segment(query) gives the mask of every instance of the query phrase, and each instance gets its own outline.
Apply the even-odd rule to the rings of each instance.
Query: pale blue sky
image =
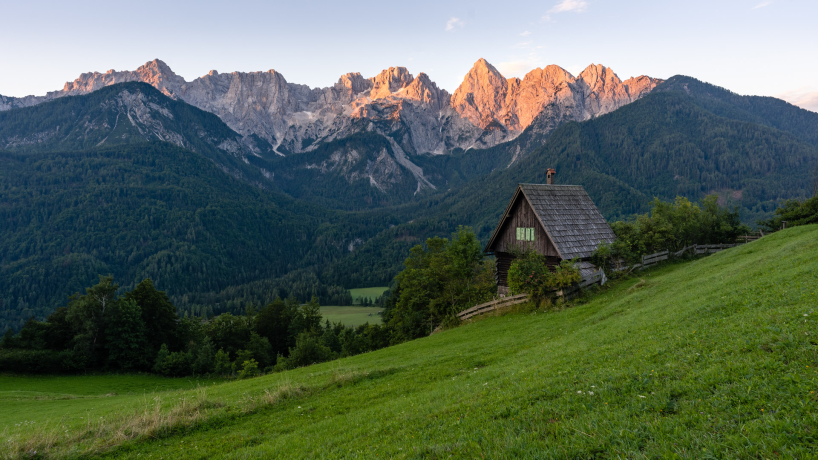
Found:
[[[41,95],[88,71],[131,70],[156,57],[165,61],[174,71],[190,81],[214,68],[221,72],[276,69],[290,81],[315,86],[331,86],[343,72],[357,71],[369,78],[388,66],[405,66],[415,75],[423,71],[442,87],[452,92],[478,58],[484,57],[508,77],[519,76],[536,67],[555,63],[576,74],[593,62],[611,67],[622,79],[643,74],[661,78],[683,73],[746,94],[779,96],[818,112],[818,24],[818,0],[620,1],[596,0],[496,1],[383,1],[369,2],[155,1],[129,2],[95,1],[73,2],[0,0],[3,24],[0,28],[0,94],[10,96]]]

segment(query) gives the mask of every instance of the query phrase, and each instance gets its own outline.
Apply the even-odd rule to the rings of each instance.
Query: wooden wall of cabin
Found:
[[[505,225],[501,228],[492,248],[496,261],[496,279],[498,287],[508,288],[507,274],[514,257],[510,254],[515,246],[523,250],[532,249],[541,254],[546,255],[548,266],[557,266],[561,261],[553,244],[539,222],[533,210],[528,203],[524,196],[520,195],[510,213]],[[535,228],[535,236],[534,241],[517,241],[517,227],[530,228]]]
[[[515,246],[523,250],[528,249],[532,249],[541,254],[553,257],[558,257],[556,249],[539,222],[534,212],[523,195],[521,194],[511,211],[509,217],[500,232],[491,249],[494,252],[512,253]],[[531,228],[535,228],[535,236],[534,241],[517,241],[516,227]]]

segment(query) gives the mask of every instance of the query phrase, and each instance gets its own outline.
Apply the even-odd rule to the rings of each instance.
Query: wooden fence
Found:
[[[667,249],[653,254],[642,256],[642,263],[629,267],[625,267],[617,270],[641,270],[657,264],[669,258],[671,254],[675,257],[679,257],[689,251],[696,255],[707,254],[712,254],[723,250],[741,245],[746,243],[727,244],[691,245],[672,253]],[[529,301],[527,294],[519,294],[513,296],[496,299],[470,308],[462,311],[457,315],[462,321],[480,314]],[[602,268],[593,272],[593,266],[588,263],[589,267],[580,267],[583,277],[579,283],[559,291],[555,294],[568,300],[578,295],[581,290],[593,284],[603,284],[608,280]],[[748,235],[738,238],[746,241],[753,241],[761,236]]]
[[[477,315],[490,311],[522,303],[528,301],[528,294],[519,294],[516,295],[493,300],[489,302],[477,305],[468,309],[462,311],[457,315],[460,320],[465,320]]]
[[[671,253],[667,250],[648,255],[642,255],[642,262],[631,267],[622,268],[621,270],[641,270],[657,264],[662,261],[667,260],[672,253],[674,257],[679,257],[689,251],[696,255],[711,254],[733,247],[739,246],[746,243],[736,243],[734,244],[720,244],[698,245],[696,244],[685,247],[679,251]]]
[[[647,267],[656,264],[669,258],[669,250],[664,250],[666,251],[661,251],[657,253],[642,256],[642,264],[641,262],[642,267]]]
[[[462,311],[457,315],[461,320],[465,320],[477,315],[502,308],[522,303],[529,301],[528,294],[519,294],[512,296],[493,300],[470,308]],[[585,267],[580,271],[584,273],[580,282],[568,288],[556,292],[557,295],[563,297],[567,300],[577,295],[582,289],[594,284],[603,284],[608,280],[603,269],[590,270]]]

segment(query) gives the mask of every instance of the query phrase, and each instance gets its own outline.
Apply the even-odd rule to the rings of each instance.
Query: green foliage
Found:
[[[195,374],[209,374],[215,372],[216,364],[216,353],[212,341],[206,336],[201,342],[195,346],[195,359],[192,365],[192,372]]]
[[[222,349],[219,349],[214,358],[214,372],[218,375],[227,375],[231,373],[232,367],[230,359],[229,354]]]
[[[278,297],[274,301],[267,305],[258,312],[254,319],[254,328],[256,333],[267,340],[271,347],[270,353],[272,357],[282,354],[286,354],[290,344],[289,328],[292,317],[298,304],[289,298],[287,304]]]
[[[238,374],[239,378],[242,379],[254,377],[259,375],[259,363],[254,359],[250,359],[243,362],[240,372]]]
[[[236,357],[232,364],[232,370],[234,374],[238,374],[244,366],[244,363],[252,359],[253,359],[253,352],[249,350],[237,350]]]
[[[302,332],[297,336],[295,347],[289,350],[289,357],[280,357],[276,366],[276,370],[283,370],[306,366],[331,360],[335,358],[336,354],[332,352],[329,348],[322,344],[320,339],[314,335],[307,332]]]
[[[144,370],[148,368],[149,356],[154,355],[148,345],[145,323],[142,318],[142,310],[135,300],[129,299],[124,299],[114,303],[111,307],[110,317],[105,329],[108,365],[114,368],[119,368],[125,370]]]
[[[508,281],[511,292],[515,294],[526,293],[537,301],[551,297],[557,291],[580,281],[581,276],[573,261],[561,261],[558,266],[551,268],[547,263],[547,257],[533,251],[527,251],[521,254],[517,254],[508,271]]]
[[[0,369],[4,372],[12,372],[24,374],[39,373],[72,373],[86,369],[88,356],[84,353],[72,349],[59,351],[49,350],[21,349],[9,348],[4,347],[0,348]]]
[[[117,301],[115,294],[119,286],[114,284],[112,276],[104,277],[100,275],[98,284],[86,289],[86,295],[75,294],[69,304],[66,314],[66,318],[74,333],[73,342],[75,349],[84,353],[88,356],[88,360],[93,363],[101,362],[105,343],[104,327],[114,305]]]
[[[247,317],[243,316],[235,316],[229,313],[225,313],[214,318],[205,325],[206,335],[212,340],[214,347],[225,351],[231,356],[235,357],[241,348],[242,350],[251,338],[251,331],[249,322]]]
[[[183,344],[178,342],[181,332],[179,328],[177,314],[166,293],[156,289],[151,279],[145,279],[132,290],[124,294],[123,299],[127,301],[132,301],[141,309],[141,317],[145,330],[145,337],[151,349],[151,354],[155,353],[163,343],[170,344],[171,348],[181,348]]]
[[[59,308],[44,323],[31,318],[17,335],[8,329],[1,342],[0,371],[31,372],[72,372],[79,369],[148,370],[166,376],[179,377],[194,374],[248,375],[249,370],[242,374],[244,363],[252,360],[258,368],[271,369],[278,358],[283,369],[379,349],[389,344],[390,332],[385,326],[367,324],[354,328],[340,324],[321,326],[321,306],[316,296],[302,306],[293,296],[284,301],[278,298],[257,312],[256,307],[248,306],[245,315],[222,314],[204,322],[194,318],[178,318],[164,292],[156,291],[150,280],[142,281],[135,290],[116,297],[117,286],[110,277],[101,277],[98,285],[86,289],[86,296],[75,295],[68,308]],[[170,327],[163,331],[155,326],[152,336],[144,321],[145,311]],[[174,346],[164,342],[156,346],[156,353],[151,346],[148,336],[165,338]],[[286,361],[294,349],[296,357]],[[148,307],[144,310],[139,301]]]
[[[699,206],[686,198],[678,196],[674,202],[664,202],[655,198],[651,203],[651,211],[643,215],[639,215],[630,221],[617,221],[610,225],[617,237],[615,243],[600,245],[593,255],[592,259],[596,265],[604,267],[615,265],[621,261],[628,263],[639,263],[642,255],[655,253],[663,250],[676,251],[693,244],[707,244],[734,243],[739,235],[749,233],[749,228],[740,221],[738,208],[729,209],[718,207],[717,196],[711,195],[704,198]]]
[[[805,200],[788,200],[775,210],[775,215],[771,219],[759,221],[758,224],[764,231],[773,232],[782,229],[785,221],[788,227],[818,223],[818,194],[815,194],[813,197]]]
[[[496,290],[493,277],[494,264],[483,260],[481,247],[473,231],[466,227],[459,227],[452,240],[436,237],[427,239],[425,247],[418,245],[411,249],[409,258],[404,263],[405,269],[397,275],[391,302],[384,312],[384,321],[394,332],[394,342],[400,342],[428,335],[438,324],[456,322],[456,313],[490,298]]]
[[[183,377],[191,374],[194,361],[192,353],[182,351],[167,353],[167,348],[163,345],[163,349],[161,347],[153,368],[154,372],[162,375],[174,377]]]
[[[251,353],[253,359],[263,368],[274,364],[274,359],[276,355],[272,354],[272,347],[269,341],[266,337],[262,337],[256,333],[252,332],[246,349]]]
[[[166,344],[162,344],[155,360],[153,368],[154,372],[161,373],[161,370],[164,369],[165,364],[168,359],[170,352]]]

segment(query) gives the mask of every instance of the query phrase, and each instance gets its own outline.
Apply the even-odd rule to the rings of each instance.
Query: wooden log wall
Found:
[[[530,206],[524,196],[520,194],[510,213],[510,217],[501,229],[493,248],[494,252],[510,253],[515,246],[521,249],[532,249],[539,253],[547,256],[556,257],[558,256],[556,249],[548,237],[545,231],[540,224],[534,211]],[[535,228],[535,236],[534,241],[518,241],[516,231],[517,227],[530,228]]]

